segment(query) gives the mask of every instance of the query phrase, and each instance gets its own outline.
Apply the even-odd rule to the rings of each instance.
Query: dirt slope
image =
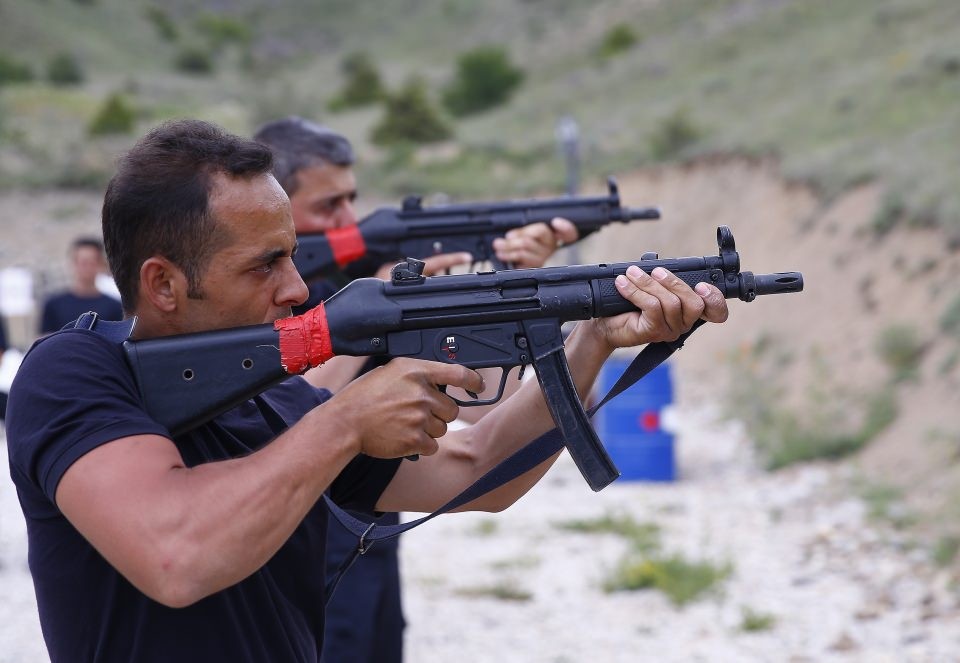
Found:
[[[939,231],[898,226],[881,239],[869,229],[883,197],[878,185],[864,185],[832,201],[821,201],[811,189],[782,180],[776,162],[726,158],[638,172],[618,178],[625,205],[656,204],[663,208],[664,219],[654,224],[611,227],[591,239],[581,254],[585,261],[626,260],[655,249],[662,257],[715,254],[714,230],[720,223],[732,227],[744,269],[759,272],[798,270],[805,275],[804,293],[764,298],[750,304],[731,301],[731,320],[724,326],[704,329],[676,356],[680,399],[715,399],[737,372],[730,370],[730,356],[748,354],[764,336],[792,359],[782,365],[783,381],[795,406],[809,402],[807,394],[825,381],[849,393],[864,393],[890,380],[890,370],[878,356],[875,343],[884,330],[895,325],[910,327],[926,347],[916,379],[896,387],[900,417],[854,461],[870,476],[907,489],[915,506],[938,509],[949,506],[958,485],[956,455],[960,447],[960,369],[948,359],[957,352],[957,341],[945,336],[938,325],[945,308],[960,292],[955,283],[960,255],[949,249]],[[826,374],[817,372],[825,364]]]

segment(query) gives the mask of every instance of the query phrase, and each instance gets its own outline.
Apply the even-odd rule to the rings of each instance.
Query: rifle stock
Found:
[[[474,368],[500,367],[505,373],[515,366],[533,365],[556,425],[564,435],[566,446],[593,490],[599,490],[619,475],[585,414],[566,365],[560,328],[562,322],[617,315],[635,308],[616,291],[615,278],[633,264],[648,272],[661,265],[692,286],[702,281],[716,285],[726,297],[751,302],[757,295],[798,292],[804,288],[800,272],[763,274],[741,271],[732,233],[724,225],[717,230],[718,256],[638,260],[623,263],[525,269],[430,277],[421,276],[422,262],[411,259],[396,266],[390,283],[371,278],[358,279],[306,314],[268,324],[139,341],[127,341],[124,346],[149,414],[176,435],[213,418],[272,385],[336,355],[372,356],[377,355],[402,356],[459,364]],[[500,400],[504,382],[493,401],[457,403],[468,406]]]

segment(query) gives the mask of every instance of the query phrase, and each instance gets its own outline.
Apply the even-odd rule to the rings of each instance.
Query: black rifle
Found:
[[[660,265],[692,286],[700,282],[715,284],[726,297],[751,301],[758,295],[802,291],[803,282],[801,273],[756,274],[742,271],[731,231],[723,225],[717,230],[719,256],[658,259],[651,253],[638,262],[500,271],[428,277],[421,276],[422,262],[410,259],[394,268],[392,282],[369,278],[355,280],[322,304],[303,315],[266,324],[128,342],[123,344],[148,413],[175,435],[204,422],[308,367],[302,348],[314,342],[328,345],[322,361],[333,355],[376,355],[403,356],[465,365],[472,368],[502,367],[503,372],[498,393],[493,399],[457,402],[464,406],[489,404],[500,399],[509,369],[532,363],[555,423],[580,470],[593,490],[601,489],[620,475],[593,429],[579,399],[563,353],[562,322],[612,316],[635,309],[616,289],[613,279],[634,264],[648,273]],[[289,336],[283,327],[307,324],[313,335]]]
[[[307,281],[332,275],[340,268],[351,278],[370,276],[383,264],[410,257],[421,259],[444,253],[469,252],[474,263],[489,261],[496,270],[510,267],[498,260],[493,250],[493,240],[503,236],[510,230],[534,223],[549,222],[555,217],[566,217],[578,227],[581,238],[612,222],[660,219],[658,208],[627,208],[621,206],[616,182],[611,177],[608,181],[609,195],[600,197],[563,197],[550,199],[468,203],[424,208],[420,197],[407,197],[400,209],[380,208],[355,225],[319,233],[298,235],[298,248],[294,261],[301,276]]]

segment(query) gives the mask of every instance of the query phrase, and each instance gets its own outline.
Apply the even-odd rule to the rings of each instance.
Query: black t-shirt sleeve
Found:
[[[53,503],[58,484],[64,473],[77,459],[102,444],[128,436],[144,434],[169,435],[165,428],[151,419],[145,412],[133,377],[126,364],[121,347],[98,334],[87,330],[67,330],[41,339],[25,357],[11,388],[7,417],[7,436],[12,471],[20,472],[31,484],[37,486]]]

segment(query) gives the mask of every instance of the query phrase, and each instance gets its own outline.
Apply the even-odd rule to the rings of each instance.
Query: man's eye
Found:
[[[272,262],[253,268],[251,271],[263,273],[268,273],[272,270],[273,266],[273,262]]]

